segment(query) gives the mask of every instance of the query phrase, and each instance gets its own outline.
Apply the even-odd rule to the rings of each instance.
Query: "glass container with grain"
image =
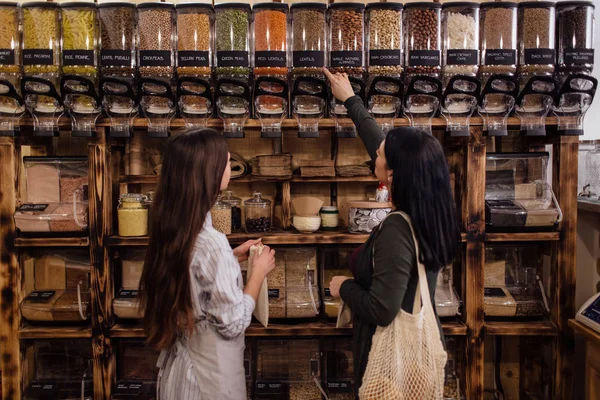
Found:
[[[242,219],[241,198],[233,196],[233,192],[229,190],[223,192],[222,201],[229,204],[231,207],[231,227],[232,231],[237,231],[241,230],[242,226]]]
[[[216,201],[211,210],[212,223],[214,229],[226,235],[231,234],[232,230],[232,208],[230,204],[222,200],[222,196],[220,194]]]
[[[566,74],[579,73],[591,74],[594,66],[594,25],[595,21],[594,14],[595,6],[592,1],[566,1],[557,3],[557,19],[558,65],[559,75],[564,79]]]
[[[253,198],[245,201],[244,203],[245,207],[245,215],[246,219],[245,224],[246,233],[256,233],[269,232],[271,229],[271,224],[272,220],[271,215],[271,201],[267,199],[263,199],[261,192],[253,192]]]
[[[480,72],[482,79],[482,85],[483,87],[491,75],[498,74],[502,74],[515,75],[517,68],[517,3],[511,2],[486,2],[481,5],[480,20],[480,51],[481,63]]]
[[[326,65],[327,27],[326,17],[327,3],[297,3],[291,5],[290,12],[291,12],[290,25],[291,42],[290,45],[292,73],[295,78],[302,75],[321,77],[322,73],[321,68]]]
[[[19,119],[25,112],[24,104],[20,95],[20,85],[22,77],[22,67],[20,37],[19,26],[21,19],[21,11],[17,2],[0,2],[0,136],[15,136],[19,130]]]
[[[253,8],[254,50],[254,59],[253,63],[255,76],[282,76],[285,80],[288,70],[287,43],[287,29],[288,5],[285,3],[275,3],[274,2],[254,4]]]
[[[131,193],[120,195],[117,212],[118,216],[118,230],[119,236],[128,237],[136,237],[148,235],[148,208],[146,204],[147,197],[141,194]]]

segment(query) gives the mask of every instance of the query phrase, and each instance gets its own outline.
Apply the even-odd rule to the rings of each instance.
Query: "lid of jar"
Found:
[[[227,190],[222,192],[222,200],[229,203],[233,205],[239,205],[241,202],[241,198],[233,196],[233,192],[231,190]]]
[[[442,3],[426,2],[417,2],[413,3],[408,3],[404,5],[405,10],[406,9],[417,8],[425,8],[438,9],[442,7]]]
[[[135,3],[131,0],[98,0],[98,8],[122,7],[136,8],[135,7]]]
[[[517,8],[518,4],[515,2],[494,1],[493,1],[488,1],[490,2],[485,2],[481,3],[481,8]]]
[[[327,8],[327,4],[325,3],[320,3],[314,2],[316,3],[303,2],[299,2],[301,3],[295,3],[290,6],[291,9],[320,9],[326,10]]]
[[[289,9],[289,7],[287,3],[262,2],[258,2],[260,3],[255,3],[252,8],[255,9],[260,9],[277,10],[282,9],[280,10],[285,10]]]
[[[590,7],[595,8],[595,4],[591,1],[561,1],[557,3],[556,4],[557,8],[570,7],[575,6],[579,6]]]
[[[31,1],[27,0],[23,0],[21,3],[22,7],[29,8],[58,8],[60,4],[56,3],[53,3],[45,1],[36,1],[38,0]]]
[[[207,9],[212,10],[213,8],[212,1],[210,0],[176,0],[174,1],[176,9],[193,8]]]
[[[558,4],[556,2],[548,1],[527,1],[518,4],[518,8],[541,8],[554,7]]]
[[[442,8],[444,9],[456,7],[473,8],[480,8],[481,4],[477,2],[463,1],[458,1],[454,2],[452,1],[448,1],[450,2],[445,2],[442,4]]]
[[[320,210],[321,213],[332,214],[340,213],[337,207],[333,206],[322,206]]]
[[[388,202],[365,201],[354,201],[352,202],[348,202],[347,204],[348,208],[356,208],[371,209],[392,208],[394,203]]]
[[[224,202],[222,199],[222,195],[219,194],[213,206],[213,208],[231,208],[231,206],[228,202]]]
[[[174,5],[171,3],[166,3],[150,1],[145,1],[137,4],[137,8],[140,9],[149,9],[153,8],[168,9],[173,9]]]
[[[98,6],[92,1],[78,0],[72,1],[74,0],[61,0],[60,2],[59,0],[60,7],[64,9],[75,8],[95,8]]]
[[[147,196],[144,195],[139,193],[128,193],[124,194],[120,194],[119,201],[128,203],[143,202],[147,201]]]
[[[348,8],[352,8],[360,10],[365,9],[365,4],[359,3],[341,2],[339,3],[334,3],[329,5],[329,9],[333,9],[331,10],[337,9]]]
[[[214,4],[214,8],[216,9],[221,8],[234,8],[251,9],[251,6],[249,1],[239,0],[230,1],[226,0],[215,0]]]
[[[245,205],[253,206],[260,205],[270,205],[271,201],[267,199],[263,199],[261,193],[259,192],[254,192],[253,194],[253,198],[249,199],[244,202]]]
[[[0,6],[17,6],[20,4],[11,0],[0,0]]]
[[[384,3],[378,2],[374,3],[371,3],[366,6],[367,10],[381,9],[388,10],[401,10],[405,7],[402,3],[396,2],[386,2]]]

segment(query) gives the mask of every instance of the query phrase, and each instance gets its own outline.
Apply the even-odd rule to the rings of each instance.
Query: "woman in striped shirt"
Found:
[[[149,244],[140,285],[140,305],[145,308],[144,325],[148,344],[162,351],[159,360],[158,396],[162,400],[241,400],[246,398],[245,373],[243,365],[244,333],[250,323],[256,300],[264,278],[275,266],[275,252],[267,247],[254,259],[253,272],[244,289],[239,262],[247,259],[250,247],[261,240],[249,241],[232,251],[226,236],[213,229],[210,211],[220,191],[226,189],[230,180],[231,170],[226,140],[213,129],[187,131],[168,140],[151,216]]]

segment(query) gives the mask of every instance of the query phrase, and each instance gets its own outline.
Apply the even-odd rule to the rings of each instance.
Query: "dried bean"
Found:
[[[146,51],[173,51],[172,34],[173,36],[172,10],[158,9],[144,9],[139,11],[138,29],[139,35],[139,50]],[[139,66],[139,75],[143,77],[156,76],[169,76],[173,74],[172,59],[171,60],[171,66]]]
[[[402,47],[401,27],[402,19],[402,11],[391,9],[374,9],[369,12],[369,51],[376,50],[397,50],[401,51]],[[401,63],[398,65],[376,65],[371,62],[368,71],[371,74],[383,74],[392,75],[401,74],[403,69]]]

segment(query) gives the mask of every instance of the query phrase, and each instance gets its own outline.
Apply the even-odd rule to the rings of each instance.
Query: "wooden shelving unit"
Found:
[[[462,253],[457,262],[460,276],[456,283],[462,302],[461,317],[442,324],[444,333],[460,340],[464,365],[461,373],[466,399],[483,400],[484,384],[484,340],[485,336],[546,337],[553,341],[555,366],[553,399],[571,399],[574,342],[568,319],[575,315],[575,258],[577,203],[576,198],[578,138],[554,136],[527,138],[515,135],[491,140],[483,136],[481,118],[472,118],[470,138],[451,138],[444,135],[445,120],[437,117],[432,123],[434,134],[443,144],[454,180],[455,198],[463,226]],[[117,320],[112,311],[112,301],[116,290],[113,261],[114,252],[123,248],[147,245],[147,238],[124,238],[117,236],[115,213],[117,195],[131,185],[154,185],[158,181],[155,175],[128,175],[123,166],[129,139],[107,138],[108,119],[99,119],[97,126],[97,136],[88,140],[90,233],[88,237],[56,239],[16,237],[12,215],[16,207],[22,173],[20,163],[23,146],[29,146],[40,154],[55,154],[59,141],[33,137],[29,121],[24,121],[21,138],[0,138],[0,290],[0,342],[3,400],[20,399],[23,369],[21,353],[23,340],[63,338],[88,338],[93,349],[95,400],[108,400],[117,377],[117,340],[129,338],[145,338],[140,324],[128,324]],[[485,155],[490,146],[503,149],[518,146],[521,151],[538,149],[551,144],[553,153],[552,184],[564,217],[556,232],[526,233],[485,233]],[[88,246],[92,268],[91,325],[84,327],[45,327],[28,325],[21,319],[19,304],[25,294],[18,260],[21,252],[38,247],[83,247]],[[483,311],[483,298],[485,251],[487,244],[495,242],[545,242],[552,250],[552,263],[556,281],[552,299],[552,312],[547,322],[499,322],[486,320]],[[282,139],[260,139],[260,122],[250,119],[246,125],[246,139],[228,139],[231,149],[247,158],[253,154],[282,151],[291,152],[294,156],[331,157],[348,165],[368,160],[360,139],[335,139],[333,120],[321,120],[322,137],[315,139],[298,139],[296,120],[284,121]],[[272,198],[286,190],[290,195],[308,194],[319,196],[329,202],[337,202],[342,217],[347,199],[365,198],[365,188],[377,185],[375,177],[310,179],[294,176],[291,180],[266,182],[249,177],[234,180],[234,194],[245,187],[271,191]],[[277,230],[263,236],[263,241],[270,245],[354,246],[364,243],[369,236],[349,234],[341,227],[337,232],[302,235],[289,230]],[[334,323],[321,321],[271,325],[267,328],[253,324],[247,331],[248,337],[350,336],[351,329],[336,329]],[[135,119],[133,136],[145,138],[146,120]],[[61,121],[61,143],[69,139],[70,123],[64,117]],[[228,237],[233,245],[256,236],[238,232]],[[171,125],[173,135],[184,128],[183,120],[175,119]],[[518,129],[519,119],[509,118],[511,129]],[[219,120],[211,120],[208,126],[218,129],[222,126]],[[399,117],[396,126],[407,126],[408,120]],[[548,118],[549,133],[556,120]],[[284,211],[289,212],[289,205],[282,204]]]

